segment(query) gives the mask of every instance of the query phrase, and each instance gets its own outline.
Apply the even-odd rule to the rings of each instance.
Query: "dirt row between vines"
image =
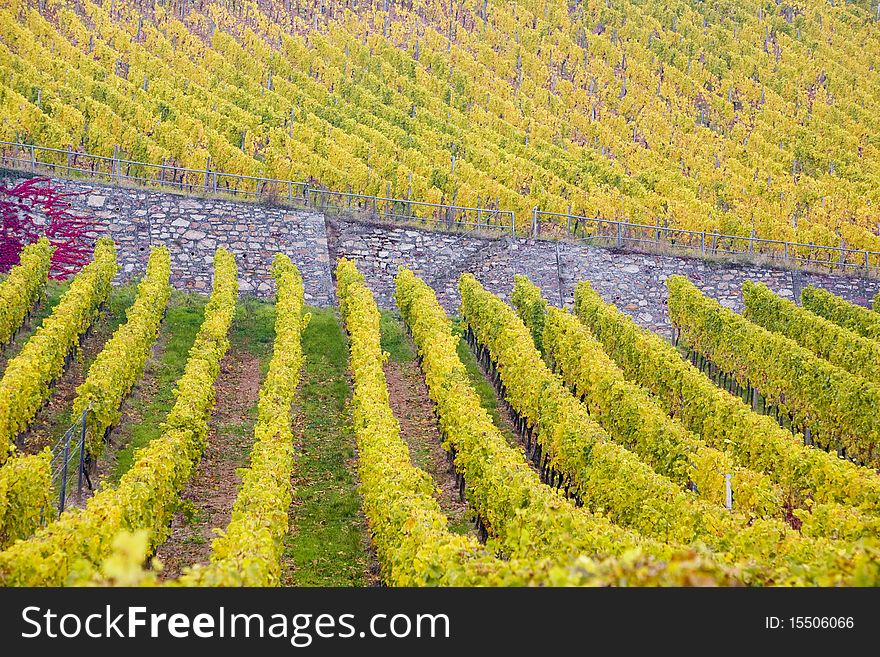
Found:
[[[170,537],[156,550],[156,556],[164,564],[159,577],[165,580],[178,577],[186,566],[208,563],[215,529],[225,530],[231,517],[231,512],[241,480],[236,470],[246,466],[253,439],[253,420],[261,379],[260,357],[247,352],[230,349],[221,363],[221,371],[215,384],[216,400],[207,437],[207,445],[196,471],[181,495],[182,504],[173,517]]]
[[[421,369],[415,361],[397,362],[389,359],[384,366],[391,409],[400,424],[402,437],[407,444],[414,464],[431,475],[438,490],[436,497],[442,510],[449,520],[449,526],[452,531],[476,535],[472,524],[469,520],[469,505],[460,498],[454,475],[451,470],[447,452],[441,447],[442,436],[434,414],[433,403],[430,399]]]

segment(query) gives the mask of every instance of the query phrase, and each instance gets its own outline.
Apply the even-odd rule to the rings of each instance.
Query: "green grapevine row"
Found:
[[[808,286],[801,291],[801,302],[803,307],[822,317],[862,336],[874,340],[880,340],[880,313],[850,303],[823,289],[812,286]]]
[[[803,445],[767,416],[755,413],[740,399],[722,390],[678,354],[675,348],[658,336],[636,325],[634,321],[603,300],[587,282],[580,282],[575,289],[575,310],[578,317],[591,331],[628,378],[650,391],[671,415],[679,418],[685,426],[713,447],[730,453],[739,465],[768,475],[782,486],[784,495],[794,497],[796,506],[802,506],[807,497],[818,502],[837,502],[854,505],[873,512],[880,511],[880,476],[868,469],[839,458],[834,454]]]
[[[455,585],[508,586],[535,585],[690,585],[733,584],[739,581],[735,571],[724,569],[697,553],[679,553],[668,561],[657,561],[634,550],[617,559],[592,560],[583,556],[557,562],[550,560],[501,559],[472,537],[451,533],[434,495],[435,485],[428,474],[413,466],[406,443],[399,436],[399,425],[390,409],[382,364],[386,357],[380,348],[379,313],[373,298],[351,260],[340,259],[337,269],[337,295],[350,339],[351,367],[354,381],[353,418],[358,444],[358,468],[364,507],[385,583],[395,586]],[[445,317],[423,288],[407,290],[417,280],[412,275],[398,280],[399,296],[411,298],[413,304],[426,304],[436,318]]]
[[[834,564],[840,553],[841,545],[823,539],[801,536],[780,520],[747,518],[740,514],[728,514],[715,505],[700,502],[665,478],[659,476],[632,454],[610,440],[601,428],[590,420],[585,408],[576,401],[544,364],[530,339],[528,331],[510,307],[483,289],[473,276],[466,274],[461,277],[462,313],[479,344],[483,345],[497,364],[506,397],[514,409],[537,434],[537,441],[545,447],[545,463],[567,477],[586,505],[605,509],[611,519],[637,528],[647,535],[685,542],[702,541],[719,552],[726,552],[740,563],[755,562],[757,577],[793,578],[797,581],[811,581],[817,577],[839,577]],[[865,554],[856,546],[851,555],[854,562],[861,562],[871,550],[869,545]]]
[[[119,531],[150,531],[150,545],[155,547],[167,536],[170,519],[179,502],[179,493],[194,471],[204,448],[208,427],[207,423],[214,401],[214,382],[219,372],[221,361],[228,347],[227,334],[234,314],[238,288],[236,264],[232,254],[219,247],[214,255],[214,288],[205,310],[205,316],[175,390],[176,400],[163,425],[163,434],[137,453],[135,462],[116,487],[103,489],[90,498],[84,509],[72,509],[25,541],[20,541],[0,554],[0,584],[17,586],[62,585],[70,581],[81,581],[108,555]]]
[[[0,449],[0,463],[6,462],[0,469],[0,550],[18,539],[27,537],[39,526],[41,509],[47,504],[50,496],[51,478],[50,454],[47,450],[35,455],[16,455],[11,441],[7,441]],[[0,344],[5,344],[11,339],[43,292],[48,274],[53,248],[45,237],[22,249],[19,263],[0,284]]]
[[[506,399],[536,437],[542,452],[544,467],[548,465],[571,481],[571,487],[587,508],[605,511],[613,521],[663,541],[688,544],[701,539],[717,550],[720,537],[736,531],[737,524],[721,507],[700,502],[694,494],[655,472],[631,452],[615,442],[589,415],[587,410],[565,388],[561,379],[547,368],[531,340],[528,330],[512,309],[497,297],[486,291],[472,275],[464,274],[459,281],[462,315],[479,346],[486,349],[499,372]]]
[[[78,417],[88,408],[86,443],[88,453],[96,459],[103,454],[105,434],[109,428],[116,424],[121,416],[120,405],[142,373],[158,332],[171,291],[170,281],[170,255],[167,247],[156,247],[151,252],[144,277],[139,285],[137,297],[127,312],[126,321],[106,343],[90,367],[86,379],[77,389],[77,395],[73,403],[73,416]]]
[[[857,376],[880,383],[880,343],[863,337],[789,301],[774,294],[766,285],[746,280],[741,287],[745,305],[744,317],[749,320],[772,332],[778,333],[796,342],[819,357]]]
[[[49,394],[52,383],[63,371],[69,352],[76,346],[81,335],[87,330],[109,293],[112,280],[116,273],[115,246],[110,238],[100,238],[95,248],[93,261],[80,272],[51,314],[24,346],[21,352],[8,363],[0,384],[0,461],[5,459],[16,436],[28,426]]]
[[[27,314],[42,295],[48,274],[53,248],[45,237],[22,249],[19,263],[0,284],[0,345],[7,344],[24,321]]]
[[[704,355],[743,384],[750,383],[770,401],[791,412],[795,421],[818,428],[818,436],[813,436],[829,447],[845,449],[847,456],[857,461],[875,466],[880,465],[880,418],[875,411],[880,405],[880,387],[853,375],[817,357],[793,341],[768,331],[752,323],[704,295],[683,276],[670,276],[666,281],[669,291],[668,307],[670,317],[690,346]]]
[[[291,428],[291,407],[297,387],[302,363],[301,333],[308,323],[310,315],[303,315],[304,295],[302,279],[297,269],[285,254],[276,254],[271,269],[277,285],[275,335],[273,353],[266,378],[261,388],[258,406],[258,418],[254,430],[255,437],[250,466],[242,475],[242,483],[232,510],[232,516],[225,533],[213,541],[210,565],[194,567],[179,579],[180,583],[191,586],[279,586],[283,540],[288,528],[288,511],[292,496],[290,474],[293,467],[293,434]]]
[[[40,526],[42,509],[49,504],[51,488],[51,453],[48,447],[36,455],[18,455],[8,460],[0,470],[0,550],[4,549],[17,540],[29,537]]]
[[[553,307],[537,316],[520,303],[523,299],[542,299],[540,289],[523,276],[515,276],[515,290],[511,297],[520,316],[534,333],[537,322],[543,327],[543,342],[547,358],[559,371],[565,381],[585,403],[591,415],[619,443],[635,453],[658,472],[683,487],[693,484],[699,497],[718,505],[724,505],[726,496],[725,475],[730,474],[734,508],[763,517],[780,516],[782,507],[781,493],[767,476],[734,466],[728,454],[710,447],[675,420],[669,418],[663,409],[641,388],[625,380],[622,372],[583,325],[571,315]]]
[[[516,274],[514,278],[515,283],[511,296],[511,303],[520,318],[532,334],[533,341],[538,350],[546,355],[544,341],[545,326],[549,304],[543,296],[539,287],[535,285],[525,276]]]
[[[396,303],[418,346],[430,396],[435,403],[446,447],[454,454],[455,467],[464,479],[467,496],[490,536],[494,536],[505,555],[522,557],[574,555],[618,555],[637,546],[656,556],[667,556],[672,549],[613,524],[603,517],[577,508],[558,491],[541,483],[538,474],[531,469],[520,451],[510,447],[483,407],[456,352],[457,339],[452,335],[450,323],[431,289],[408,269],[401,269],[396,278]]]
[[[880,518],[862,513],[849,506],[826,502],[808,504],[809,509],[796,509],[794,499],[783,496],[781,488],[768,475],[734,465],[732,454],[707,446],[701,438],[685,429],[678,420],[670,419],[658,401],[641,388],[625,379],[623,373],[585,326],[571,315],[556,308],[550,308],[545,320],[544,341],[546,356],[560,371],[564,379],[585,402],[590,413],[615,439],[634,451],[659,472],[682,485],[693,482],[700,496],[719,504],[725,501],[725,474],[730,473],[734,507],[762,517],[782,517],[783,512],[789,513],[799,520],[804,534],[847,540],[880,535]],[[540,290],[524,278],[517,277],[516,284],[519,291],[518,298],[540,296]]]

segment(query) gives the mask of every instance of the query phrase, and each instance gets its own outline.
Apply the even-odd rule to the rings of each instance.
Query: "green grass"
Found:
[[[169,303],[168,312],[162,326],[159,339],[164,345],[155,373],[156,385],[148,397],[134,402],[133,409],[143,420],[129,427],[130,437],[126,437],[127,446],[117,452],[117,461],[109,480],[116,482],[131,467],[136,450],[146,445],[161,434],[160,426],[173,406],[175,399],[172,392],[178,378],[182,375],[190,349],[204,317],[204,308],[207,302],[207,296],[175,291]],[[251,297],[245,297],[238,302],[230,333],[230,349],[249,352],[261,359],[261,369],[265,375],[273,347],[275,312],[274,305]],[[238,424],[225,426],[219,429],[233,433],[244,441],[252,431],[256,413],[255,405],[251,410],[250,417]],[[247,457],[246,452],[233,457],[245,464]]]
[[[154,383],[144,396],[133,401],[132,410],[142,418],[140,422],[116,428],[124,433],[118,438],[127,445],[116,453],[116,464],[108,477],[110,482],[115,483],[132,465],[135,451],[160,435],[160,426],[173,406],[175,399],[173,393],[174,385],[182,373],[191,347],[203,319],[207,297],[194,294],[175,291],[170,299],[167,314],[160,330],[159,340],[163,347],[157,364],[149,365]]]
[[[276,316],[274,304],[251,297],[244,297],[238,301],[235,316],[230,331],[230,348],[235,349],[253,354],[261,359],[264,375],[268,368],[268,364],[272,354],[275,335],[274,325]]]
[[[363,586],[369,563],[365,523],[361,511],[353,460],[355,443],[348,407],[351,393],[347,373],[347,347],[340,322],[334,310],[310,308],[312,319],[301,337],[305,359],[296,403],[301,426],[301,442],[295,467],[294,509],[290,521],[290,532],[285,540],[283,584],[287,585],[308,586]]]
[[[505,437],[510,445],[519,446],[519,440],[502,417],[498,406],[499,400],[496,392],[484,375],[480,366],[465,339],[460,337],[457,347],[457,352],[466,369],[471,384],[479,396],[481,404],[490,415],[494,423]],[[453,335],[463,336],[463,327],[458,319],[453,324]]]
[[[413,343],[406,333],[403,322],[397,313],[386,310],[382,310],[380,314],[380,326],[381,346],[384,351],[388,352],[392,361],[403,364],[411,362],[416,358],[417,352]]]

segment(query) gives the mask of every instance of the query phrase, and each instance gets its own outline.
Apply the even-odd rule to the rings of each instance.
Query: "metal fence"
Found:
[[[90,458],[85,447],[88,409],[86,409],[76,421],[67,429],[63,435],[52,448],[51,466],[52,472],[52,490],[57,493],[57,512],[59,516],[65,509],[70,495],[75,491],[78,503],[82,501],[84,480],[89,489],[92,490],[92,484],[88,471],[90,464]],[[42,520],[47,521],[45,508]]]
[[[584,243],[623,248],[634,246],[661,251],[674,250],[701,257],[724,257],[777,262],[789,267],[796,265],[827,268],[830,272],[855,273],[868,276],[880,274],[880,252],[849,248],[765,239],[752,236],[740,236],[654,225],[640,224],[543,211],[536,208],[533,212],[531,235],[540,240],[543,216],[551,219],[546,223],[553,227],[564,226],[567,237]]]
[[[109,157],[14,142],[0,141],[0,165],[31,172],[174,190],[196,195],[242,198],[335,214],[359,213],[371,219],[398,224],[426,225],[444,230],[471,231],[517,234],[517,221],[513,211],[489,207],[470,207],[390,197],[390,187],[386,196],[368,195],[322,188],[303,182],[212,171],[209,161],[202,171],[165,164],[153,164],[121,158],[118,149],[113,157]],[[530,224],[520,221],[519,232],[535,239],[563,239],[604,246],[629,247],[666,252],[672,250],[702,257],[723,257],[779,263],[784,267],[803,266],[824,268],[831,272],[880,276],[880,252],[847,248],[843,242],[838,246],[808,244],[652,225],[640,224],[546,211],[534,208]]]
[[[118,155],[110,157],[12,142],[0,141],[0,164],[16,169],[71,178],[86,178],[118,184],[125,183],[141,186],[170,189],[188,194],[240,198],[305,209],[318,209],[325,212],[361,212],[373,219],[408,224],[428,224],[451,230],[470,230],[515,233],[514,212],[488,207],[473,207],[425,202],[408,199],[330,190],[303,182],[221,172],[211,169],[209,163],[204,169],[198,170],[165,164],[154,164],[125,159]]]

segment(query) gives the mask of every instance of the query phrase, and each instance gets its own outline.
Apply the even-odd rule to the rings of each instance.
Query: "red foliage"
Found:
[[[83,192],[65,193],[52,186],[52,181],[47,178],[32,178],[12,187],[0,186],[0,272],[6,272],[19,262],[21,250],[44,234],[56,248],[51,259],[50,278],[62,279],[75,274],[90,261],[95,242],[100,231],[99,222],[91,215],[72,212],[69,198],[83,194]]]

